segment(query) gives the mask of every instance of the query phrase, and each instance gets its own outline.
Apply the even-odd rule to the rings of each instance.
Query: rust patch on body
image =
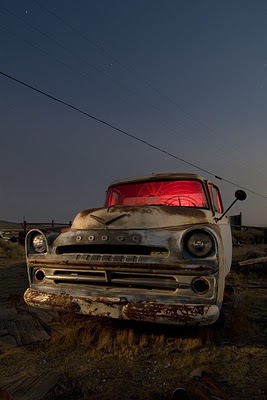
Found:
[[[206,325],[209,324],[214,323],[218,316],[217,306],[203,305],[192,305],[182,304],[173,305],[175,304],[143,303],[130,303],[122,309],[126,318],[131,320],[135,320],[156,322],[160,322],[182,324],[203,324],[204,321]],[[213,312],[209,315],[209,311],[214,307]]]
[[[38,307],[42,308],[55,309],[62,309],[68,311],[72,310],[72,300],[71,296],[64,294],[48,294],[44,292],[36,291],[31,290],[29,287],[24,294],[24,298],[25,302],[29,305]]]

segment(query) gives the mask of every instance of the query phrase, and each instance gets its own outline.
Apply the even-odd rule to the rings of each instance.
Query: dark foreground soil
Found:
[[[192,400],[212,399],[217,400],[233,399],[240,400],[256,399],[267,400],[267,319],[266,270],[265,265],[255,265],[251,267],[234,267],[229,275],[223,310],[223,318],[219,323],[212,327],[193,328],[127,323],[119,321],[95,319],[35,311],[24,304],[22,296],[27,286],[27,274],[24,260],[13,260],[2,258],[0,264],[0,386],[0,399],[29,400],[80,399],[101,400],[171,400],[175,389],[181,387],[185,389]]]

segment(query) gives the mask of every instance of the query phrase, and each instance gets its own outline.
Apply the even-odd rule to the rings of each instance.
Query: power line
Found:
[[[70,50],[59,42],[41,30],[37,27],[21,18],[16,14],[5,7],[2,7],[3,10],[15,18],[40,34],[49,40],[53,42],[58,46],[71,55],[79,59],[96,71],[112,81],[120,87],[126,90],[132,94],[137,96],[142,99],[142,100],[146,106],[150,107],[154,110],[161,112],[161,109],[155,105],[147,102],[144,97],[139,94],[135,91],[129,88],[100,69],[93,64],[89,63],[85,58],[80,56],[76,53]],[[61,64],[72,72],[78,74],[84,79],[88,78],[85,75],[75,71],[64,62],[56,58],[51,56],[47,53],[42,50],[37,46],[32,44],[24,39],[19,37],[20,36],[12,32],[7,31],[16,37],[20,39],[25,43],[38,50],[43,54]],[[176,134],[177,133],[184,135],[181,131],[178,132],[171,130],[167,123],[161,122],[162,126],[166,128]],[[102,87],[107,93],[118,97],[128,102],[125,96],[119,96],[114,94],[108,90]],[[177,120],[177,121],[184,130],[187,127],[181,121]],[[42,7],[42,5],[37,2],[42,8],[46,9],[46,6]],[[58,17],[57,17],[63,24],[65,22]],[[65,23],[66,26],[72,27],[66,23]],[[52,11],[51,14],[57,16]],[[47,11],[51,12],[48,8]],[[110,54],[109,57],[113,57]],[[86,39],[91,42],[88,38]],[[1,15],[3,13],[0,11]]]
[[[78,71],[76,71],[67,64],[59,59],[50,55],[35,44],[32,43],[26,40],[22,37],[6,28],[2,25],[0,28],[1,30],[1,28],[9,34],[13,36],[17,39],[30,46],[34,49],[38,51],[45,56],[54,61],[62,65],[74,74],[78,75],[80,77],[84,80],[89,84],[88,80],[88,76],[83,74]],[[108,94],[117,97],[120,101],[124,103],[125,101],[131,105],[128,100],[125,96],[118,95],[107,89],[102,85],[98,83],[96,84],[91,77],[90,81],[91,80],[95,86],[99,86],[104,91]],[[171,132],[176,133],[174,134],[179,133],[179,135],[181,135],[185,136],[182,132],[182,131],[177,132],[177,131],[172,130],[169,125],[161,121],[161,125],[166,128]],[[149,104],[145,102],[146,105],[155,108],[154,106]],[[2,14],[1,10],[0,13]]]
[[[1,71],[0,70],[0,74],[5,77],[30,89],[57,102],[82,114],[104,125],[109,127],[118,132],[126,136],[151,148],[169,156],[186,164],[192,166],[197,169],[218,179],[234,186],[245,190],[260,197],[267,199],[267,196],[251,190],[227,179],[220,177],[212,172],[200,167],[199,166],[173,154],[157,146],[134,135],[109,123],[104,120],[86,112],[73,105],[62,100],[45,92],[14,77]]]
[[[124,96],[123,95],[119,95],[108,89],[98,82],[96,83],[91,77],[90,80],[91,81],[89,84],[88,77],[88,76],[78,71],[76,71],[66,63],[57,58],[52,56],[43,50],[38,46],[26,40],[21,36],[11,31],[2,25],[1,24],[0,29],[1,29],[11,35],[25,44],[29,45],[29,46],[38,51],[43,55],[56,62],[57,63],[62,65],[75,75],[77,75],[87,82],[89,85],[93,83],[96,87],[100,87],[103,91],[112,96],[114,96],[118,98],[122,103],[128,102],[131,106],[132,107],[133,105],[129,103],[128,99]],[[1,10],[0,13],[2,14]]]
[[[6,12],[25,24],[26,25],[37,32],[42,35],[49,40],[53,42],[58,46],[68,53],[84,62],[86,64],[92,69],[93,69],[102,74],[107,78],[110,79],[120,86],[124,86],[122,84],[111,77],[111,76],[87,61],[86,59],[80,56],[76,53],[70,50],[59,42],[38,28],[17,15],[16,14],[5,7],[2,7]]]
[[[194,120],[209,130],[214,134],[217,133],[214,131],[204,123],[189,113],[166,94],[155,87],[149,82],[140,74],[121,61],[104,48],[92,40],[86,35],[81,31],[69,23],[64,20],[55,13],[49,9],[49,8],[42,4],[37,0],[33,0],[39,7],[43,9],[48,13],[52,15],[59,21],[88,42],[92,46],[94,47],[103,54],[107,56],[112,60],[123,68],[128,72],[135,76],[148,87],[162,97],[165,97],[168,101],[174,105],[181,111],[190,118]],[[155,108],[156,110],[161,111],[159,108],[152,104],[151,103],[151,107]],[[132,91],[134,94],[135,92],[129,89],[127,90]],[[177,120],[180,124],[181,124],[181,121]]]
[[[2,7],[5,11],[26,25],[57,45],[72,56],[79,59],[96,71],[112,81],[120,87],[126,90],[132,94],[137,94],[146,105],[159,112],[163,112],[161,109],[153,104],[149,103],[139,94],[135,91],[129,88],[96,66],[88,62],[85,58],[74,52],[38,28],[5,7]],[[140,80],[155,91],[161,96],[166,97],[170,102],[174,104],[187,116],[199,123],[200,121],[195,118],[188,113],[165,93],[161,93],[158,89],[154,87],[139,74],[126,65],[121,62],[103,48],[91,40],[84,34],[70,24],[66,22],[56,14],[40,3],[36,0],[32,0],[43,9],[52,15],[63,24],[85,39],[92,45],[104,54],[111,58],[115,62],[132,74],[136,75]],[[161,124],[171,132],[177,133],[184,136],[181,130],[178,132],[172,130],[166,123],[161,122]],[[58,62],[68,68],[71,72],[75,73],[75,71],[65,63],[60,60],[53,58]],[[183,130],[187,127],[178,118],[177,121]],[[83,79],[87,79],[86,75],[77,72]],[[39,49],[44,54],[51,58],[47,53]],[[211,130],[208,126],[202,123],[205,128]],[[113,94],[105,88],[104,90],[109,94]],[[206,138],[202,136],[202,138],[206,143]],[[33,46],[28,42],[32,47],[39,48],[37,46]],[[14,32],[13,35],[18,36]],[[122,96],[114,95],[120,97]]]
[[[6,12],[25,24],[29,27],[42,35],[46,38],[53,42],[57,45],[62,48],[73,56],[79,58],[91,67],[96,69],[97,72],[102,73],[108,78],[109,78],[119,86],[126,89],[134,94],[138,94],[136,92],[126,87],[116,80],[113,79],[110,75],[106,74],[91,64],[86,62],[86,60],[75,53],[74,53],[57,41],[36,27],[6,8],[7,7],[2,7]],[[50,55],[46,52],[41,49],[37,46],[24,39],[16,33],[10,31],[10,30],[6,29],[6,31],[25,43],[42,53],[44,55],[62,65],[74,74],[78,74],[82,78],[86,80],[89,77],[79,72],[77,72],[66,63]],[[166,128],[171,132],[181,135],[185,136],[180,129],[178,132],[170,128],[166,122],[161,122],[162,126]],[[119,96],[108,90],[100,85],[105,92],[111,95],[118,97],[122,100],[129,102],[124,96]],[[158,111],[162,111],[159,108],[152,104],[147,102],[142,96],[138,95],[144,102],[148,106]],[[178,120],[182,128],[185,129],[185,125],[184,125]],[[0,13],[4,15],[1,11]]]
[[[53,16],[64,25],[70,29],[81,37],[85,40],[92,46],[94,47],[103,54],[107,56],[116,63],[123,68],[128,72],[136,77],[148,87],[151,89],[161,97],[166,99],[170,103],[172,104],[185,115],[190,119],[204,128],[214,135],[217,136],[218,133],[204,122],[187,111],[179,104],[174,100],[170,96],[153,85],[139,73],[121,61],[110,52],[105,49],[102,44],[100,45],[91,39],[84,33],[80,30],[75,27],[71,24],[67,22],[62,18],[39,1],[37,0],[31,0],[35,3],[42,9]],[[178,122],[182,128],[186,128],[184,124],[181,120],[177,119],[176,118],[176,122]],[[161,112],[161,109],[152,104],[148,104],[153,108],[160,112]],[[126,87],[127,90],[134,93],[135,92],[131,90]],[[202,136],[202,140],[206,141],[206,138]],[[259,165],[256,159],[255,163]],[[232,147],[232,152],[235,151]],[[168,128],[169,130],[168,126],[164,125]],[[139,95],[141,98],[143,97]],[[181,134],[181,132],[178,133]]]
[[[111,52],[106,50],[104,47],[99,45],[91,39],[81,31],[60,17],[59,16],[37,0],[33,0],[36,4],[47,12],[54,16],[58,20],[64,25],[66,26],[76,33],[101,52],[112,59],[115,62],[122,67],[127,71],[134,75],[147,86],[155,92],[162,97],[166,99],[175,106],[182,112],[190,118],[208,130],[213,134],[217,135],[217,132],[211,128],[206,124],[195,116],[188,112],[167,94],[160,90],[143,77],[142,75],[134,70],[124,63],[119,60],[118,58],[113,56]]]
[[[108,79],[115,83],[119,87],[124,89],[131,93],[136,94],[147,104],[154,109],[161,112],[160,108],[153,104],[147,103],[143,96],[139,95],[139,94],[111,76],[111,75],[107,73],[93,64],[87,61],[86,59],[62,44],[58,41],[34,25],[30,23],[5,7],[3,6],[2,5],[2,9],[15,18],[43,36],[47,39],[51,41],[68,53],[73,57],[79,59],[92,69],[99,73],[103,75]]]

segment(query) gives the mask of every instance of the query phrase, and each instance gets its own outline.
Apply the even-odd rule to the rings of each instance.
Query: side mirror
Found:
[[[241,190],[237,190],[235,193],[236,200],[243,201],[247,198],[247,195],[245,191]]]
[[[240,189],[235,192],[235,196],[236,198],[233,202],[220,217],[215,219],[216,222],[220,221],[231,208],[238,200],[240,201],[244,201],[247,197],[247,196],[246,192]]]

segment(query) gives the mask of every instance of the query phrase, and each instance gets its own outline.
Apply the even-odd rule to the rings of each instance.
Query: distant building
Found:
[[[242,213],[240,212],[239,214],[235,215],[229,216],[229,220],[231,227],[237,229],[241,228],[242,224]]]

